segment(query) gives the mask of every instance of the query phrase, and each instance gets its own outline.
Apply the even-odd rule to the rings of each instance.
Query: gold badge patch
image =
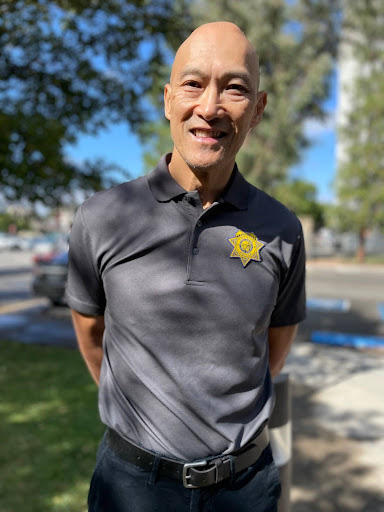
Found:
[[[251,260],[256,261],[261,261],[260,251],[265,245],[264,243],[258,240],[257,236],[253,233],[248,233],[238,230],[235,237],[229,238],[227,239],[233,247],[232,253],[230,254],[230,258],[240,258],[242,262],[244,269]]]

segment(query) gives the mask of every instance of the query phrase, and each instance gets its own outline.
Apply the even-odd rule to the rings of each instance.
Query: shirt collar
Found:
[[[178,196],[185,194],[186,190],[181,187],[171,176],[168,169],[168,165],[171,159],[171,152],[162,157],[153,171],[148,176],[148,182],[151,190],[155,198],[160,202],[166,202]],[[235,164],[231,177],[228,184],[223,192],[222,197],[223,200],[241,210],[247,210],[250,185],[244,178],[239,171],[237,165]]]
[[[237,208],[241,210],[246,210],[248,206],[248,199],[250,187],[250,184],[247,182],[238,169],[237,164],[235,164],[230,180],[223,192],[222,197],[224,201],[229,203]]]
[[[175,197],[186,193],[186,190],[181,187],[171,176],[168,169],[168,165],[171,159],[171,152],[162,157],[153,171],[148,176],[148,183],[153,194],[156,199],[161,202],[167,202]]]

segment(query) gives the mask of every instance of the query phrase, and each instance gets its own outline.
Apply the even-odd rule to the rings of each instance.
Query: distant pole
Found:
[[[278,512],[290,512],[290,496],[292,473],[292,434],[291,411],[291,397],[289,381],[289,374],[280,374],[273,380],[275,395],[275,406],[269,421],[270,439],[274,460],[278,468],[281,482],[282,492],[278,506]]]

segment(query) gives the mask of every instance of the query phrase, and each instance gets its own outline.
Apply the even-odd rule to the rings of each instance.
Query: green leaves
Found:
[[[344,116],[339,132],[339,137],[342,151],[336,180],[339,207],[338,212],[339,223],[345,228],[361,233],[375,227],[384,229],[384,52],[384,6],[381,2],[367,1],[350,3],[346,9],[343,30],[343,58],[346,64],[355,64],[356,72],[346,75],[344,92],[348,105],[343,112]]]
[[[249,28],[248,36],[260,52],[261,80],[260,88],[268,91],[268,103],[263,121],[250,136],[244,151],[240,156],[239,163],[248,180],[268,192],[273,194],[279,183],[285,180],[290,167],[299,161],[301,152],[309,143],[304,130],[304,121],[309,118],[324,118],[323,102],[329,91],[329,80],[337,45],[337,2],[323,1],[314,2],[298,1],[290,5],[284,2],[266,2],[259,0],[258,5],[261,9],[261,14]]]
[[[314,184],[298,179],[288,182],[279,184],[274,191],[274,197],[283,203],[297,215],[308,215],[313,218],[315,225],[315,229],[322,227],[324,224],[324,218],[325,212],[323,207],[316,201],[316,187]]]
[[[70,194],[74,186],[86,186],[93,191],[103,187],[105,166],[94,163],[91,177],[86,166],[69,162],[64,153],[65,143],[74,142],[80,132],[95,133],[109,122],[127,121],[135,130],[147,116],[143,98],[152,85],[152,70],[167,60],[166,48],[168,35],[178,38],[185,28],[181,1],[159,0],[148,2],[140,0],[130,1],[102,0],[85,1],[79,0],[20,0],[13,2],[3,2],[0,6],[0,182],[8,199],[40,200],[49,204],[59,203],[65,193]]]

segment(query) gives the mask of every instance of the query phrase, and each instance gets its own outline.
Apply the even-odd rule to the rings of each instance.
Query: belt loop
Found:
[[[158,473],[161,461],[161,457],[157,455],[156,455],[154,460],[153,463],[151,471],[149,480],[148,481],[148,485],[155,485],[158,477]]]
[[[235,465],[235,457],[232,455],[227,455],[225,456],[229,459],[230,469],[230,485],[232,486],[234,483],[236,474]]]

